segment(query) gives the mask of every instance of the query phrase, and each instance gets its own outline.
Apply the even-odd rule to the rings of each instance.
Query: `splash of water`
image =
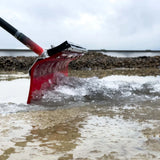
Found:
[[[69,77],[67,78],[54,90],[46,92],[42,100],[42,102],[46,102],[51,104],[58,105],[75,104],[83,102],[94,103],[110,105],[123,105],[127,103],[138,103],[148,101],[154,101],[160,99],[160,81],[159,76],[155,77],[151,76],[144,77],[134,76],[109,76],[101,79],[97,78],[98,77],[86,78],[73,78]]]
[[[58,107],[84,106],[89,104],[92,105],[117,106],[134,105],[132,104],[138,105],[147,104],[154,105],[158,105],[160,100],[160,77],[148,76],[144,77],[136,76],[108,76],[100,79],[96,77],[86,78],[67,77],[63,79],[57,87],[54,90],[46,91],[41,101],[37,101],[34,105],[27,105],[26,101],[28,94],[29,83],[29,79],[20,79],[9,81],[0,81],[0,86],[1,90],[0,95],[0,113],[16,112],[20,111],[37,110],[43,110],[54,109]]]

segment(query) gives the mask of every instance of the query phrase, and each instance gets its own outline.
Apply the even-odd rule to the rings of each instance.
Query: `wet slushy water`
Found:
[[[52,160],[56,159],[63,160],[69,160],[73,159],[78,160],[122,160],[126,159],[137,160],[141,160],[160,159],[160,76],[134,76],[120,75],[108,76],[103,73],[103,77],[97,70],[96,76],[85,78],[85,72],[80,74],[76,73],[80,77],[66,77],[56,89],[52,91],[46,92],[42,100],[30,105],[26,105],[29,87],[29,79],[27,74],[18,73],[10,74],[4,73],[0,75],[0,160]]]

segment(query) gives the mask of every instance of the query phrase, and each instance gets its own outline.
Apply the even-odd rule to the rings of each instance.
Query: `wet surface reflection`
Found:
[[[159,121],[160,109],[155,116],[153,109],[149,109],[143,113],[140,107],[123,107],[125,108],[112,107],[104,110],[104,106],[88,106],[84,107],[80,107],[64,109],[59,109],[52,111],[45,111],[27,112],[5,115],[7,116],[0,116],[1,122],[0,137],[0,159],[3,160],[10,159],[8,160],[17,159],[33,159],[37,160],[42,159],[89,159],[125,159],[160,159],[159,155],[160,149],[160,130]],[[147,114],[153,115],[147,118]],[[135,116],[129,116],[133,114]]]

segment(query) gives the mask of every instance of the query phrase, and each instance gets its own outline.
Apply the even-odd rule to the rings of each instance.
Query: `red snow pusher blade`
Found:
[[[48,53],[54,53],[54,55],[44,59],[38,59],[33,65],[30,71],[31,81],[30,85],[30,89],[27,103],[29,104],[32,100],[36,101],[35,100],[41,99],[41,98],[46,90],[48,90],[52,89],[57,85],[59,85],[60,81],[65,77],[63,76],[68,76],[68,64],[72,61],[78,58],[84,54],[85,53],[85,49],[81,47],[71,44],[66,41],[60,45],[59,46],[52,49],[48,50]],[[64,46],[65,46],[69,47],[65,49]]]
[[[79,46],[69,43],[66,41],[58,46],[47,50],[45,51],[37,44],[25,35],[24,34],[20,32],[15,28],[0,17],[0,26],[7,31],[17,39],[37,54],[39,55],[38,59],[36,61],[32,66],[29,72],[30,72],[31,81],[30,84],[30,89],[28,98],[27,102],[28,104],[32,102],[32,100],[37,100],[41,98],[46,90],[52,89],[57,85],[58,85],[60,81],[63,77],[68,75],[68,65],[71,61],[76,59],[84,54],[86,51],[85,49]]]

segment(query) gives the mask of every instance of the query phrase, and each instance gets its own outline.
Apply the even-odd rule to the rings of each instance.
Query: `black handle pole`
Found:
[[[44,52],[43,48],[42,48],[38,45],[25,35],[24,34],[20,32],[15,28],[3,19],[0,17],[0,26],[7,31],[17,39],[33,51],[39,55],[40,55]]]

